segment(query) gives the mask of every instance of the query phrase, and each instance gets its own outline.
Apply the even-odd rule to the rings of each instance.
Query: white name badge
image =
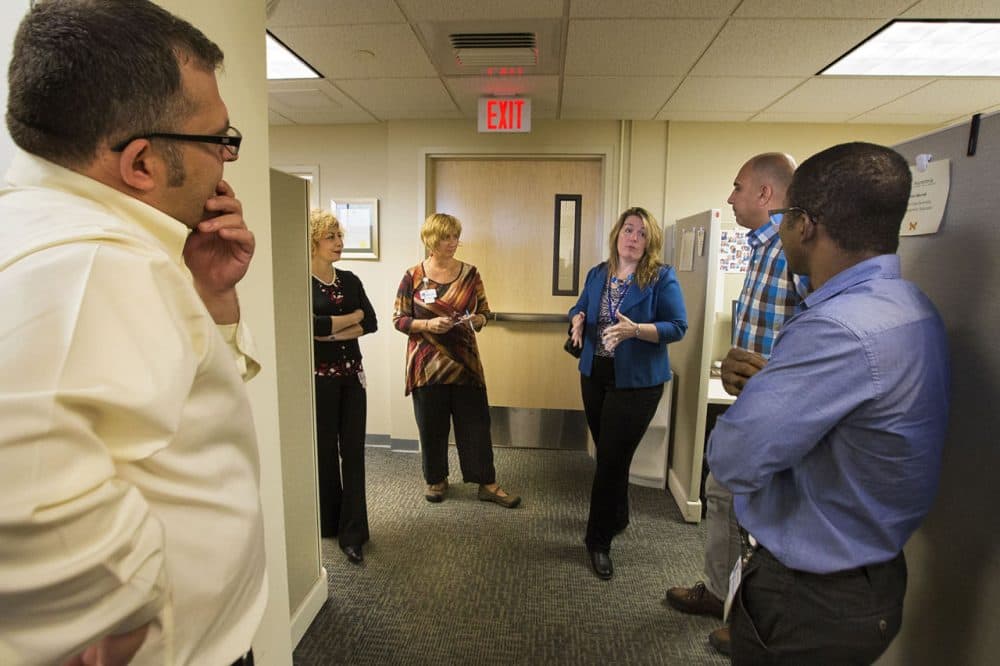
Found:
[[[436,300],[437,293],[436,289],[429,288],[420,290],[420,299],[426,304],[433,304]]]
[[[736,559],[737,560],[730,574],[729,581],[729,586],[727,596],[724,603],[724,611],[723,622],[729,623],[729,616],[734,599],[741,583],[742,571],[742,557]]]

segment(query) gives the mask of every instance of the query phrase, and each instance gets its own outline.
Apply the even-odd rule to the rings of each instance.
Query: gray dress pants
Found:
[[[729,576],[734,564],[741,554],[740,536],[733,503],[733,495],[709,472],[706,479],[705,490],[707,510],[706,515],[706,524],[707,536],[704,565],[705,584],[708,590],[718,598],[724,600],[728,594]]]

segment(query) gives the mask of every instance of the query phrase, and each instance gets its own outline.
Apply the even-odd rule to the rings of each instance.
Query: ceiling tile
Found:
[[[762,112],[750,118],[752,122],[783,123],[845,123],[851,118],[851,114],[831,111],[823,113],[782,113]]]
[[[805,80],[799,77],[779,78],[757,77],[687,77],[671,97],[664,107],[664,111],[712,111],[729,112],[738,111],[755,112],[764,108]]]
[[[954,119],[954,114],[920,113],[890,113],[874,111],[855,116],[848,122],[852,124],[922,124],[935,125],[944,124]]]
[[[397,0],[400,7],[411,22],[436,21],[452,21],[520,19],[561,17],[563,13],[563,0],[508,0],[500,1],[450,0]]]
[[[556,115],[559,87],[559,79],[555,76],[525,76],[504,78],[470,77],[455,77],[446,79],[446,85],[451,91],[464,115],[468,117],[476,117],[478,110],[478,98],[484,96],[509,96],[518,95],[531,98],[532,108],[532,117],[537,118],[554,119]]]
[[[406,19],[392,0],[279,0],[275,11],[268,17],[267,24],[269,29],[273,27],[351,25],[370,23],[405,23]]]
[[[804,2],[800,0],[744,0],[733,15],[743,18],[828,18],[892,18],[912,4],[912,0],[839,0],[819,2]]]
[[[268,125],[290,125],[295,124],[287,118],[272,109],[268,109]]]
[[[994,19],[1000,18],[1000,9],[996,0],[923,0],[916,4],[909,10],[902,13],[901,17],[910,19],[917,18],[948,18],[961,19],[965,18]]]
[[[282,29],[273,33],[328,79],[347,79],[433,76],[435,71],[426,54],[408,24],[394,25],[374,25],[292,28]]]
[[[743,122],[747,121],[751,118],[752,114],[748,112],[728,112],[706,111],[693,112],[683,111],[666,111],[659,113],[654,120],[669,121],[702,122]]]
[[[730,19],[717,38],[690,72],[697,76],[731,76],[735,75],[758,76],[764,74],[774,76],[811,76],[846,52],[881,26],[883,22],[872,20],[834,20],[790,19],[784,20]]]
[[[725,17],[730,15],[735,7],[740,4],[740,0],[674,0],[668,3],[661,0],[618,0],[612,3],[605,0],[573,0],[570,4],[570,16],[574,18],[688,18]]]
[[[587,118],[652,119],[667,98],[680,82],[680,77],[565,77],[560,118]]]
[[[420,79],[371,79],[338,81],[337,85],[360,105],[381,120],[430,117],[447,118],[461,117],[461,113],[456,107],[440,80],[436,78],[422,78]]]
[[[896,99],[930,83],[934,79],[913,77],[813,77],[766,109],[770,112],[783,113],[781,112],[797,113],[814,112],[821,113],[834,107],[839,111],[850,113],[861,113]]]
[[[269,93],[270,100],[291,111],[327,111],[341,108],[340,104],[334,101],[318,89],[305,89],[301,90],[276,91]]]
[[[939,79],[911,93],[879,107],[876,111],[888,113],[921,113],[957,115],[976,111],[1000,104],[1000,78],[963,78],[961,79]]]
[[[675,20],[574,20],[570,22],[565,69],[566,75],[657,76],[684,75],[709,44],[722,24],[722,19],[679,19]]]

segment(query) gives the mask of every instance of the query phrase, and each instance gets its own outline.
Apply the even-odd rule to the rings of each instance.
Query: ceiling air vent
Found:
[[[508,33],[458,33],[450,35],[450,41],[457,60],[463,67],[472,67],[476,68],[496,66],[537,66],[537,46],[535,33],[526,32],[510,32]]]

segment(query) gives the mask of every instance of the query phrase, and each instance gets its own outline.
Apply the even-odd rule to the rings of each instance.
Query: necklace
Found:
[[[615,276],[611,276],[607,293],[607,303],[610,320],[614,322],[618,321],[617,314],[622,302],[629,291],[633,280],[634,274],[629,274],[629,276],[622,281]],[[614,297],[611,293],[614,292]]]
[[[632,282],[634,277],[634,273],[630,273],[625,279],[621,279],[616,276],[612,276],[610,279],[611,285],[620,289],[627,289]]]

